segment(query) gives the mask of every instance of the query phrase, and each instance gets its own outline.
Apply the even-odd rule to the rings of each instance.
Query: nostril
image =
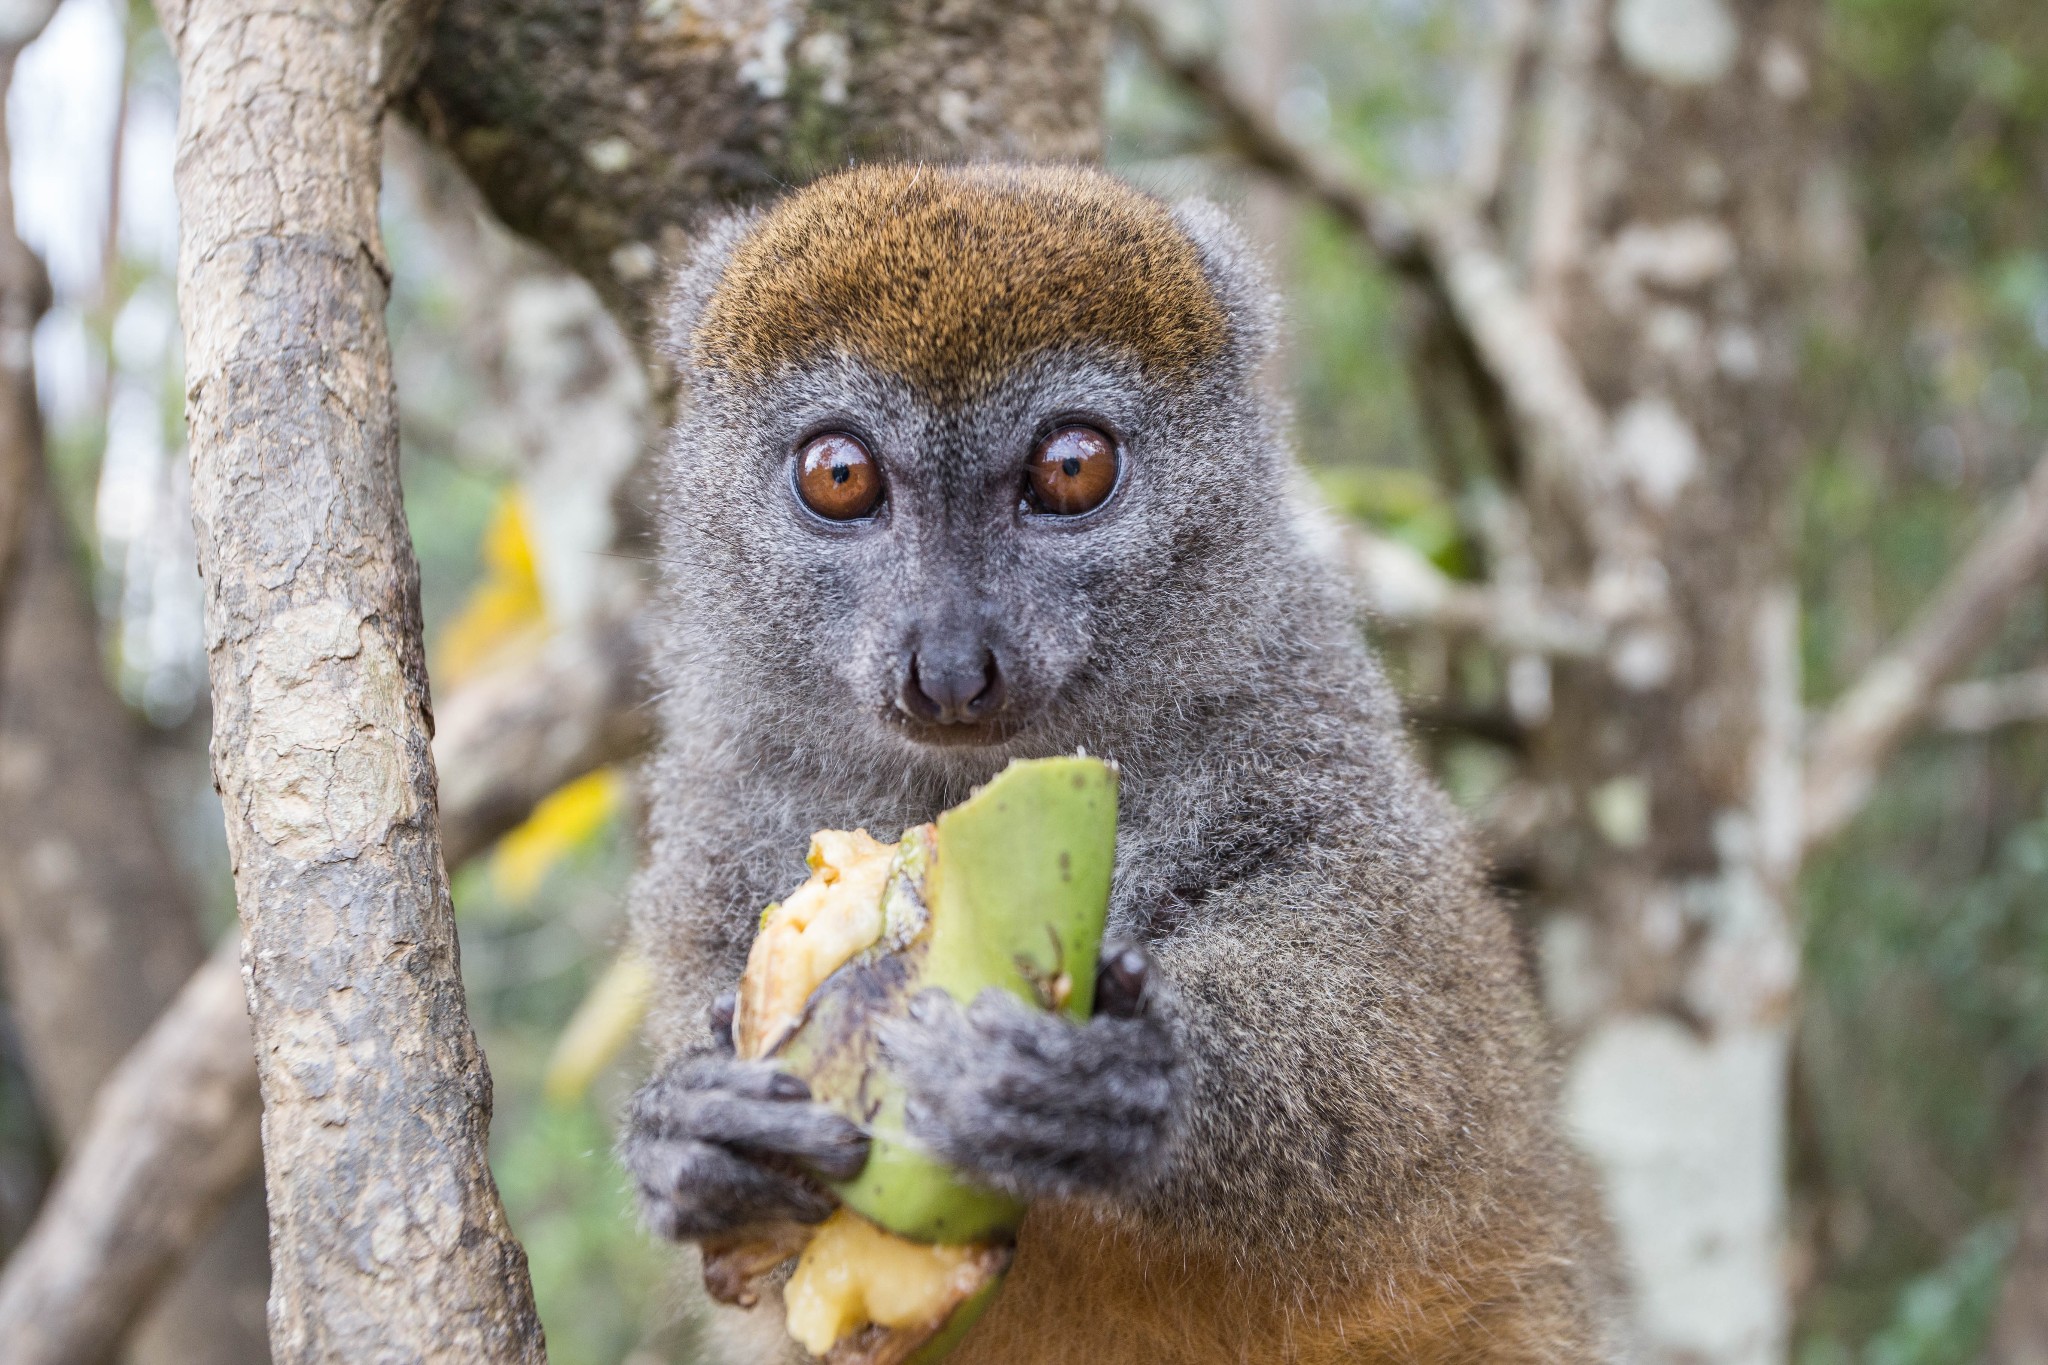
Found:
[[[898,707],[914,719],[929,722],[941,720],[941,706],[925,689],[920,675],[919,658],[914,652],[908,658],[903,683],[898,696]]]
[[[993,713],[1001,708],[1005,697],[1005,687],[997,658],[992,651],[985,651],[980,688],[970,700],[967,709],[977,719]]]

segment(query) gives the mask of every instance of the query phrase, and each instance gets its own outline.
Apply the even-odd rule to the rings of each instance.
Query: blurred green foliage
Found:
[[[1801,1319],[1801,1364],[1960,1365],[1978,1358],[1999,1284],[2022,1139],[2041,1116],[2048,1045],[2048,745],[2037,727],[1977,738],[1926,736],[1897,760],[1862,820],[1809,864],[1802,888],[1808,982],[1799,1027],[1796,1192],[1811,1261]],[[1802,569],[1808,695],[1817,702],[1837,693],[1926,598],[1949,564],[2048,440],[2048,200],[2048,9],[2030,0],[1832,0],[1825,98],[1840,130],[1833,173],[1856,230],[1824,285],[1807,366],[1817,440],[1805,484]],[[2048,602],[2035,593],[1979,668],[1987,674],[2039,664],[2048,641]]]

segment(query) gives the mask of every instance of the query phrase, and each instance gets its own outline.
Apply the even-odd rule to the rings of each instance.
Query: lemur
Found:
[[[858,1170],[866,1136],[765,1063],[735,1061],[703,1021],[740,972],[761,907],[796,883],[812,829],[865,826],[888,836],[961,800],[1011,759],[1085,750],[1120,764],[1122,793],[1110,927],[1127,1005],[1078,1024],[991,994],[963,1006],[935,996],[884,1038],[918,1139],[964,1172],[1031,1201],[1006,1288],[954,1356],[959,1365],[1387,1361],[1595,1362],[1622,1358],[1605,1236],[1590,1185],[1556,1127],[1556,1075],[1511,930],[1456,815],[1410,755],[1389,687],[1362,638],[1349,588],[1305,539],[1281,417],[1259,378],[1277,326],[1263,269],[1222,212],[1199,201],[1172,206],[1091,169],[991,165],[874,165],[831,175],[704,233],[667,306],[667,345],[686,387],[658,495],[664,605],[654,667],[663,740],[646,773],[651,848],[635,893],[636,941],[658,976],[650,1035],[663,1062],[628,1111],[620,1149],[652,1229],[686,1242],[777,1219],[821,1220],[833,1202],[818,1178]],[[719,1328],[730,1360],[785,1359],[772,1308]]]

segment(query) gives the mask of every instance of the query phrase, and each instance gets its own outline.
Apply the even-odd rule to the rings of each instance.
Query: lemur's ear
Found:
[[[1178,202],[1172,210],[1174,220],[1196,247],[1206,276],[1229,321],[1232,348],[1250,369],[1259,369],[1277,344],[1279,304],[1265,259],[1224,209],[1207,199],[1191,198]]]
[[[687,252],[674,269],[663,303],[655,338],[659,350],[686,382],[690,378],[692,338],[736,248],[760,217],[758,208],[730,212],[706,221],[692,237]]]

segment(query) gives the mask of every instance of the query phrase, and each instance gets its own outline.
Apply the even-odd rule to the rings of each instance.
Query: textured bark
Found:
[[[411,110],[433,138],[452,149],[506,223],[549,248],[593,283],[632,333],[643,332],[659,266],[707,209],[766,195],[854,158],[962,158],[1095,159],[1101,149],[1101,86],[1107,41],[1105,0],[1025,0],[997,5],[948,0],[705,0],[653,6],[634,0],[444,0]]]
[[[62,1150],[73,1151],[91,1115],[94,1095],[204,957],[197,921],[175,865],[156,834],[134,724],[104,679],[96,634],[98,618],[78,576],[56,509],[46,496],[33,503],[12,613],[0,638],[0,928],[12,1014],[43,1105]],[[263,1309],[268,1276],[261,1191],[252,1179],[229,1221],[141,1327],[127,1354],[135,1365],[263,1360],[267,1358]]]
[[[14,1365],[86,1365],[104,1358],[177,1260],[165,1250],[193,1246],[258,1163],[258,1109],[245,1000],[232,943],[192,979],[160,1023],[112,1074],[99,1096],[89,1135],[68,1158],[66,1172],[0,1281],[0,1357]],[[202,1358],[164,1353],[165,1360]]]
[[[544,1360],[523,1252],[511,1235],[486,1160],[490,1082],[466,1015],[438,833],[416,571],[399,496],[396,423],[383,318],[388,276],[376,220],[381,119],[423,12],[345,0],[275,10],[232,0],[197,0],[164,16],[180,64],[180,308],[186,341],[188,417],[214,707],[213,759],[234,865],[263,1103],[265,1168],[272,1229],[271,1344],[280,1360]]]

